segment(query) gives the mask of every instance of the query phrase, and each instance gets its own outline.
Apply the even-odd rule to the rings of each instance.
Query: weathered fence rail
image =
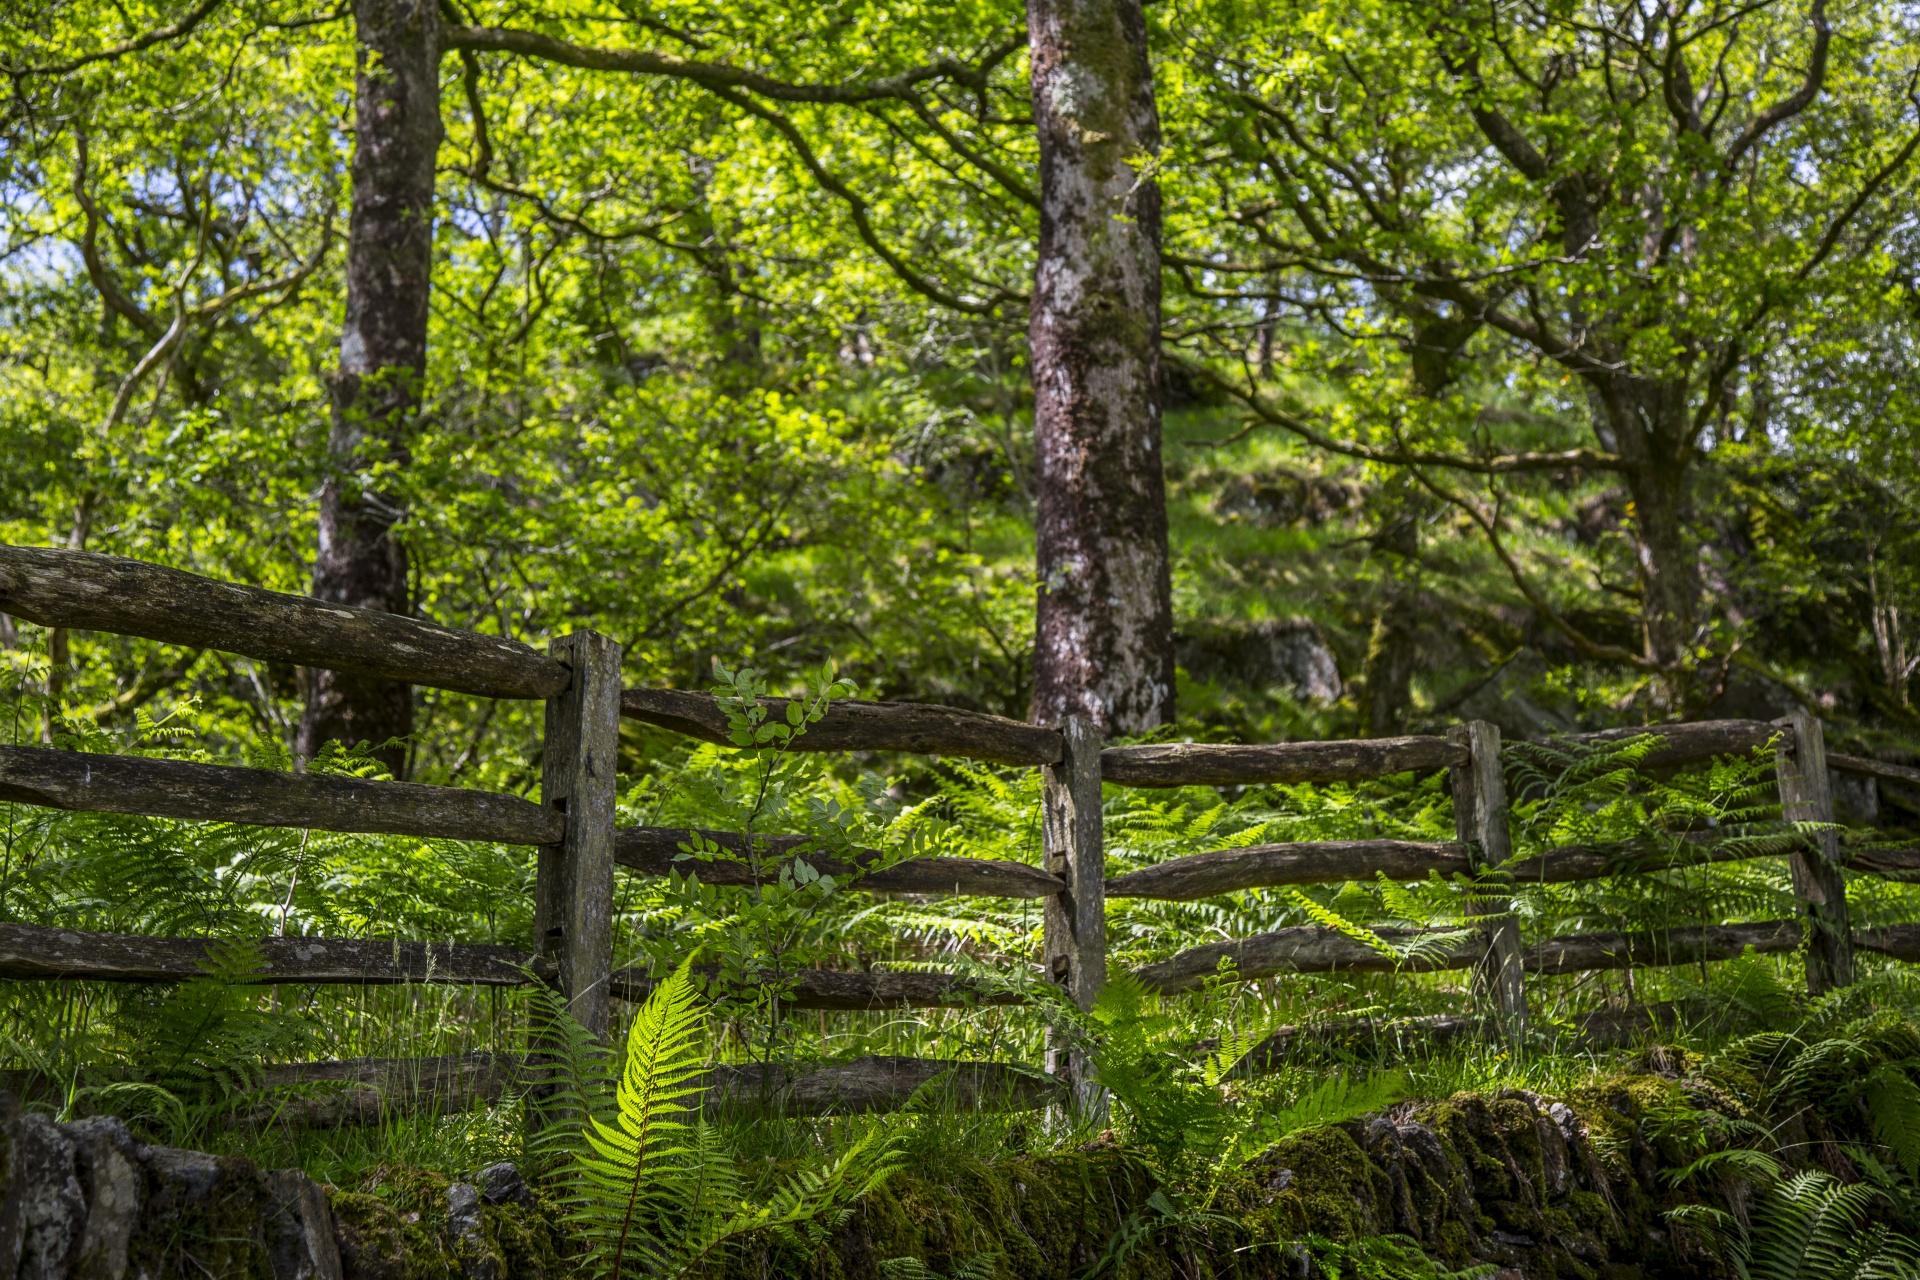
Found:
[[[0,545],[0,611],[44,626],[109,632],[304,666],[317,667],[498,698],[545,699],[564,690],[570,677],[565,666],[514,640],[458,630],[396,614],[332,604],[310,598],[218,581],[174,569],[92,552]]]
[[[1802,714],[1776,723],[1730,720],[1613,730],[1503,749],[1494,727],[1476,722],[1433,737],[1259,745],[1176,743],[1105,747],[1089,722],[1043,727],[951,707],[839,700],[793,746],[808,751],[907,751],[1044,770],[1041,864],[816,848],[798,837],[614,826],[613,786],[621,716],[727,745],[725,707],[712,694],[620,687],[620,647],[588,630],[556,639],[548,655],[512,640],[225,582],[96,553],[0,546],[0,611],[46,626],[105,631],[494,697],[546,700],[542,802],[464,789],[21,747],[0,747],[0,800],[68,809],[537,846],[535,954],[498,946],[316,938],[261,939],[261,983],[553,983],[585,1026],[604,1034],[610,999],[643,1000],[654,984],[647,972],[612,969],[613,868],[735,885],[773,877],[795,857],[869,892],[1041,899],[1044,913],[1043,977],[1086,1008],[1106,980],[1105,902],[1110,896],[1189,900],[1255,887],[1461,873],[1479,877],[1473,937],[1435,946],[1406,931],[1376,930],[1372,940],[1314,926],[1288,928],[1191,949],[1138,971],[1150,985],[1173,993],[1205,982],[1228,960],[1239,979],[1298,973],[1471,968],[1489,1014],[1461,1015],[1510,1036],[1527,1018],[1524,974],[1712,962],[1742,953],[1805,950],[1815,991],[1850,981],[1855,948],[1920,963],[1920,925],[1852,930],[1841,868],[1903,878],[1920,875],[1920,849],[1841,851],[1833,831],[1829,768],[1920,787],[1920,768],[1825,752],[1818,721]],[[1508,788],[1548,775],[1567,748],[1616,742],[1653,734],[1644,764],[1663,769],[1773,746],[1785,815],[1815,824],[1816,837],[1790,852],[1799,920],[1554,937],[1523,945],[1503,891],[1778,853],[1777,847],[1706,831],[1673,841],[1554,849],[1519,862],[1509,859]],[[1167,787],[1343,782],[1448,769],[1458,827],[1453,842],[1365,840],[1273,844],[1192,855],[1105,879],[1100,786]],[[174,981],[201,973],[216,943],[0,924],[0,978]],[[1014,985],[941,973],[804,971],[777,979],[795,1009],[848,1010],[1014,1004],[1028,997]],[[871,1106],[956,1064],[887,1059],[894,1064],[813,1081],[729,1078],[725,1090],[774,1088],[808,1106]],[[1049,1071],[1087,1098],[1081,1049],[1064,1038],[1049,1047]],[[433,1071],[477,1098],[476,1066]],[[1005,1064],[982,1066],[961,1088],[983,1088]],[[687,856],[696,841],[732,857]],[[787,699],[767,698],[770,713],[785,716]]]

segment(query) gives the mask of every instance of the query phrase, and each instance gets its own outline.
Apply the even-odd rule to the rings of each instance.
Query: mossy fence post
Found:
[[[1511,857],[1512,850],[1499,727],[1478,720],[1448,728],[1447,738],[1468,748],[1469,760],[1449,768],[1458,840],[1466,846],[1476,884],[1467,902],[1467,916],[1479,919],[1485,950],[1474,971],[1476,990],[1491,1002],[1508,1040],[1516,1039],[1526,1031],[1527,1015],[1521,942],[1510,899],[1491,878]]]
[[[1806,974],[1809,992],[1816,995],[1853,983],[1854,964],[1845,881],[1841,871],[1838,838],[1821,720],[1803,712],[1772,722],[1785,731],[1776,746],[1776,768],[1783,819],[1824,824],[1805,844],[1790,853],[1792,885],[1806,928]]]
[[[551,965],[560,994],[572,1016],[594,1036],[604,1038],[608,1030],[614,886],[616,772],[621,691],[621,647],[607,637],[587,629],[553,640],[551,654],[572,670],[569,688],[546,702],[541,803],[565,815],[563,842],[539,848],[535,892],[535,933],[539,959]]]
[[[1063,753],[1060,763],[1043,767],[1042,847],[1044,869],[1065,879],[1066,890],[1044,898],[1043,955],[1045,975],[1082,1011],[1090,1010],[1106,979],[1105,885],[1101,793],[1102,732],[1090,719],[1071,715],[1061,726]],[[1076,1107],[1084,1113],[1105,1111],[1104,1091],[1090,1080],[1086,1054],[1068,1028],[1054,1027],[1048,1032],[1047,1071],[1070,1084]]]

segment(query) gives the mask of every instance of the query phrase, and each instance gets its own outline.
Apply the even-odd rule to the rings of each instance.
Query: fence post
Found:
[[[1469,761],[1449,768],[1458,839],[1467,846],[1476,880],[1484,870],[1501,867],[1511,856],[1511,840],[1499,727],[1478,720],[1448,728],[1447,739],[1468,748]],[[1524,1034],[1527,1020],[1522,954],[1517,920],[1506,895],[1477,888],[1469,897],[1467,915],[1480,918],[1486,949],[1475,970],[1475,986],[1483,997],[1490,997],[1508,1039]]]
[[[1063,757],[1057,765],[1043,766],[1042,844],[1044,869],[1066,879],[1067,889],[1044,899],[1043,949],[1044,973],[1083,1011],[1091,1008],[1106,979],[1105,883],[1101,797],[1101,731],[1090,719],[1071,715],[1062,723]],[[1104,1110],[1104,1094],[1089,1080],[1085,1054],[1061,1028],[1048,1031],[1047,1070],[1070,1083],[1077,1107],[1084,1112]]]
[[[1812,837],[1813,847],[1798,847],[1789,854],[1793,892],[1800,903],[1807,931],[1806,975],[1810,994],[1818,995],[1853,983],[1854,963],[1844,877],[1840,870],[1837,831],[1830,825]],[[1790,821],[1835,822],[1822,722],[1804,711],[1772,722],[1785,731],[1776,746],[1776,770],[1783,817]]]
[[[613,853],[622,648],[608,637],[586,629],[553,640],[551,654],[573,670],[569,689],[546,702],[541,803],[566,815],[563,843],[539,848],[536,881],[535,927],[537,956],[553,966],[559,991],[573,1017],[597,1037],[607,1035],[612,946]]]

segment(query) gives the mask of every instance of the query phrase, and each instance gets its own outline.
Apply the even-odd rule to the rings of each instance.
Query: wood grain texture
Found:
[[[1844,863],[1849,869],[1877,874],[1894,881],[1913,882],[1920,879],[1920,848],[1878,848],[1845,850],[1843,854]]]
[[[1806,978],[1810,994],[1820,995],[1853,982],[1851,929],[1838,840],[1822,725],[1818,719],[1802,712],[1775,722],[1783,736],[1776,750],[1776,777],[1784,820],[1822,824],[1803,845],[1788,854],[1792,886],[1808,931]]]
[[[1468,748],[1468,760],[1449,769],[1458,840],[1467,847],[1476,873],[1503,866],[1512,858],[1507,797],[1501,758],[1500,729],[1489,722],[1477,720],[1448,729],[1448,741]],[[1490,998],[1511,1039],[1525,1032],[1527,1017],[1519,928],[1508,898],[1480,881],[1478,891],[1466,896],[1467,917],[1478,919],[1485,950],[1475,967],[1476,989],[1482,998]]]
[[[178,570],[91,552],[0,545],[0,611],[45,626],[111,632],[176,644],[498,698],[543,699],[564,690],[571,676],[566,667],[515,640],[452,629],[398,614],[348,606],[211,579]]]
[[[0,746],[0,800],[69,810],[126,813],[182,819],[520,844],[541,844],[558,838],[562,817],[515,796],[464,789],[39,748]]]
[[[1549,939],[1525,948],[1525,962],[1527,971],[1552,974],[1637,967],[1657,967],[1737,958],[1749,945],[1762,954],[1789,952],[1800,946],[1801,926],[1792,920],[1748,924],[1692,927],[1631,933],[1597,932]]]
[[[1279,1029],[1255,1045],[1227,1074],[1239,1079],[1284,1068],[1315,1050],[1412,1056],[1462,1041],[1491,1040],[1501,1033],[1498,1019],[1467,1012],[1396,1018],[1345,1018]],[[1575,1050],[1631,1046],[1651,1035],[1671,1034],[1678,1025],[1695,1025],[1713,1019],[1717,1009],[1708,1001],[1664,1001],[1651,1005],[1601,1010],[1579,1017],[1561,1043]]]
[[[1853,935],[1854,944],[1858,948],[1909,963],[1920,963],[1920,924],[1896,924],[1856,929]]]
[[[1024,993],[947,974],[916,972],[851,972],[803,970],[791,975],[796,987],[785,1003],[787,1008],[815,1010],[861,1010],[920,1007],[969,1007],[979,1005],[1012,1005],[1025,1003]],[[613,971],[609,984],[614,997],[636,1003],[644,1001],[654,988],[654,979],[643,969],[632,968]],[[696,972],[711,981],[716,971],[709,967],[696,967]]]
[[[879,750],[958,756],[1011,765],[1036,766],[1057,762],[1062,754],[1058,731],[989,714],[930,704],[840,700],[831,703],[826,714],[793,741],[791,749],[805,751]],[[622,697],[622,715],[721,745],[731,745],[726,717],[715,695],[680,690],[628,688]],[[784,720],[789,698],[761,698],[774,720]]]
[[[610,1003],[606,982],[612,964],[616,786],[619,741],[621,645],[596,632],[584,630],[555,639],[552,652],[569,664],[575,676],[566,692],[548,701],[545,709],[542,770],[542,808],[563,821],[563,838],[540,849],[536,871],[534,936],[540,957],[555,961],[557,986],[576,1022],[596,1036],[606,1036]]]
[[[1447,877],[1469,870],[1465,845],[1457,842],[1429,843],[1382,840],[1283,843],[1215,851],[1176,858],[1108,880],[1106,896],[1186,901],[1253,888],[1373,880],[1380,872],[1397,881],[1423,879],[1433,870]],[[1753,846],[1703,833],[1684,837],[1678,845],[1652,841],[1558,847],[1534,857],[1509,862],[1504,869],[1521,884],[1568,883],[1706,864],[1781,855],[1754,850]],[[1842,851],[1846,867],[1902,881],[1920,878],[1920,848],[1874,848]]]
[[[1354,781],[1409,771],[1434,770],[1463,762],[1466,750],[1439,737],[1407,737],[1365,740],[1249,745],[1186,743],[1149,744],[1106,748],[1101,763],[1103,781],[1139,787]]]
[[[1799,945],[1800,925],[1792,920],[1762,923],[1684,928],[1637,933],[1597,932],[1550,939],[1522,948],[1521,963],[1526,972],[1555,973],[1669,965],[1734,958],[1748,945],[1763,953],[1791,951]],[[1218,971],[1222,958],[1232,960],[1234,973],[1244,981],[1286,973],[1331,972],[1392,972],[1397,959],[1334,930],[1315,926],[1295,926],[1191,949],[1135,971],[1148,986],[1169,993],[1195,989]],[[1405,973],[1468,968],[1480,959],[1484,946],[1472,940],[1404,965]],[[1417,936],[1414,931],[1382,927],[1371,930],[1386,941],[1403,943]]]
[[[1357,840],[1266,844],[1184,856],[1124,874],[1107,882],[1106,896],[1184,901],[1251,888],[1374,879],[1380,871],[1396,881],[1424,879],[1431,870],[1447,876],[1470,869],[1465,846],[1458,843],[1427,843],[1391,840]]]
[[[1829,768],[1854,774],[1868,776],[1912,786],[1920,786],[1920,768],[1835,752],[1827,752],[1826,759]]]
[[[1242,981],[1286,973],[1361,972],[1393,972],[1398,959],[1332,929],[1309,925],[1292,927],[1193,948],[1135,970],[1136,976],[1150,987],[1167,994],[1196,989],[1219,971],[1222,960],[1231,961],[1233,971]],[[1410,972],[1465,968],[1482,953],[1478,942],[1465,942],[1405,967]],[[1401,943],[1414,935],[1411,931],[1384,927],[1372,931],[1384,939]]]
[[[1064,887],[1063,880],[1029,864],[998,860],[928,857],[875,867],[886,856],[878,851],[855,849],[850,860],[821,854],[805,836],[778,835],[754,837],[762,857],[761,879],[776,879],[784,865],[797,859],[855,889],[872,892],[1000,897],[1030,899],[1057,893]],[[686,857],[682,848],[696,835],[744,859],[749,844],[744,834],[674,828],[638,827],[615,830],[615,859],[620,865],[648,874],[697,875],[703,884],[738,886],[753,884],[753,866],[743,861]]]
[[[1633,727],[1559,736],[1545,741],[1544,745],[1605,746],[1645,735],[1653,735],[1661,740],[1642,761],[1645,766],[1671,767],[1726,755],[1742,755],[1767,746],[1781,735],[1781,730],[1765,722],[1746,720],[1716,720]]]
[[[263,1069],[259,1099],[236,1116],[236,1122],[244,1127],[297,1129],[366,1126],[404,1115],[430,1114],[453,1115],[496,1102],[524,1075],[520,1060],[508,1055],[477,1053],[416,1058],[367,1058],[288,1064],[270,1064]]]
[[[1039,1071],[1010,1064],[877,1055],[822,1067],[756,1063],[730,1064],[712,1068],[702,1078],[708,1108],[762,1110],[788,1115],[860,1114],[899,1111],[925,1086],[941,1105],[951,1105],[960,1110],[1034,1110],[1062,1100],[1065,1086]]]
[[[364,984],[451,983],[504,986],[521,985],[527,980],[522,968],[532,957],[507,946],[307,937],[257,939],[265,964],[252,981],[262,983]],[[0,923],[0,977],[146,982],[171,982],[201,975],[210,953],[208,940],[92,932],[14,923]]]

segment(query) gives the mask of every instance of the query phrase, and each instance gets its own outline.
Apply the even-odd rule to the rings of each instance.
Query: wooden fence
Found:
[[[1106,899],[1189,900],[1247,888],[1462,873],[1479,878],[1474,941],[1401,960],[1333,929],[1302,925],[1193,948],[1138,971],[1148,985],[1170,993],[1199,986],[1228,960],[1242,980],[1288,973],[1471,969],[1486,1012],[1472,1027],[1515,1035],[1526,1029],[1525,975],[1678,964],[1805,948],[1809,986],[1815,993],[1851,982],[1856,948],[1920,962],[1920,925],[1852,930],[1840,867],[1901,877],[1920,872],[1920,850],[1878,851],[1844,862],[1831,827],[1790,854],[1797,920],[1642,932],[1574,934],[1525,945],[1498,886],[1572,882],[1693,862],[1755,857],[1752,844],[1690,836],[1679,851],[1647,844],[1565,847],[1513,862],[1499,729],[1474,721],[1437,736],[1263,745],[1163,744],[1104,747],[1097,726],[1076,717],[1054,728],[939,706],[840,700],[792,746],[800,751],[912,751],[1043,770],[1042,865],[937,856],[863,870],[878,854],[806,860],[869,891],[1043,899],[1043,975],[1086,1009],[1106,981]],[[0,546],[0,611],[44,626],[105,631],[498,698],[545,700],[541,803],[474,790],[21,747],[0,747],[0,801],[171,818],[536,845],[535,953],[499,946],[298,937],[264,940],[261,983],[525,983],[531,973],[555,986],[583,1026],[605,1035],[611,999],[643,1000],[654,975],[611,967],[615,867],[662,876],[691,834],[679,829],[615,826],[618,721],[623,716],[724,745],[730,740],[720,700],[698,692],[620,687],[621,648],[592,630],[557,638],[546,655],[511,640],[234,584],[97,553]],[[1100,788],[1349,781],[1447,769],[1457,829],[1453,842],[1374,840],[1277,843],[1183,857],[1106,879]],[[1804,713],[1771,723],[1721,720],[1579,735],[1566,741],[1602,743],[1648,732],[1660,738],[1646,764],[1667,768],[1772,746],[1785,817],[1831,824],[1830,768],[1920,785],[1920,770],[1825,752],[1820,722]],[[0,977],[168,982],[200,973],[206,942],[0,923]],[[1020,1002],[1019,990],[933,972],[800,972],[790,1003],[800,1009],[853,1010]],[[889,1105],[949,1067],[979,1090],[993,1072],[1015,1071],[1008,1101],[1034,1105],[1052,1095],[1006,1065],[876,1059],[777,1084],[806,1107]],[[406,1073],[392,1062],[275,1067],[287,1078],[367,1080]],[[498,1082],[498,1065],[419,1059],[475,1097],[474,1078]],[[1049,1048],[1047,1074],[1065,1084],[1085,1084],[1083,1064],[1064,1040]],[[700,863],[706,883],[747,883],[745,865]],[[797,856],[801,839],[770,836],[762,850],[776,859]],[[745,851],[741,834],[702,832],[720,847]],[[712,1082],[721,1095],[744,1087],[724,1071]],[[770,698],[769,713],[783,718],[786,699]]]

